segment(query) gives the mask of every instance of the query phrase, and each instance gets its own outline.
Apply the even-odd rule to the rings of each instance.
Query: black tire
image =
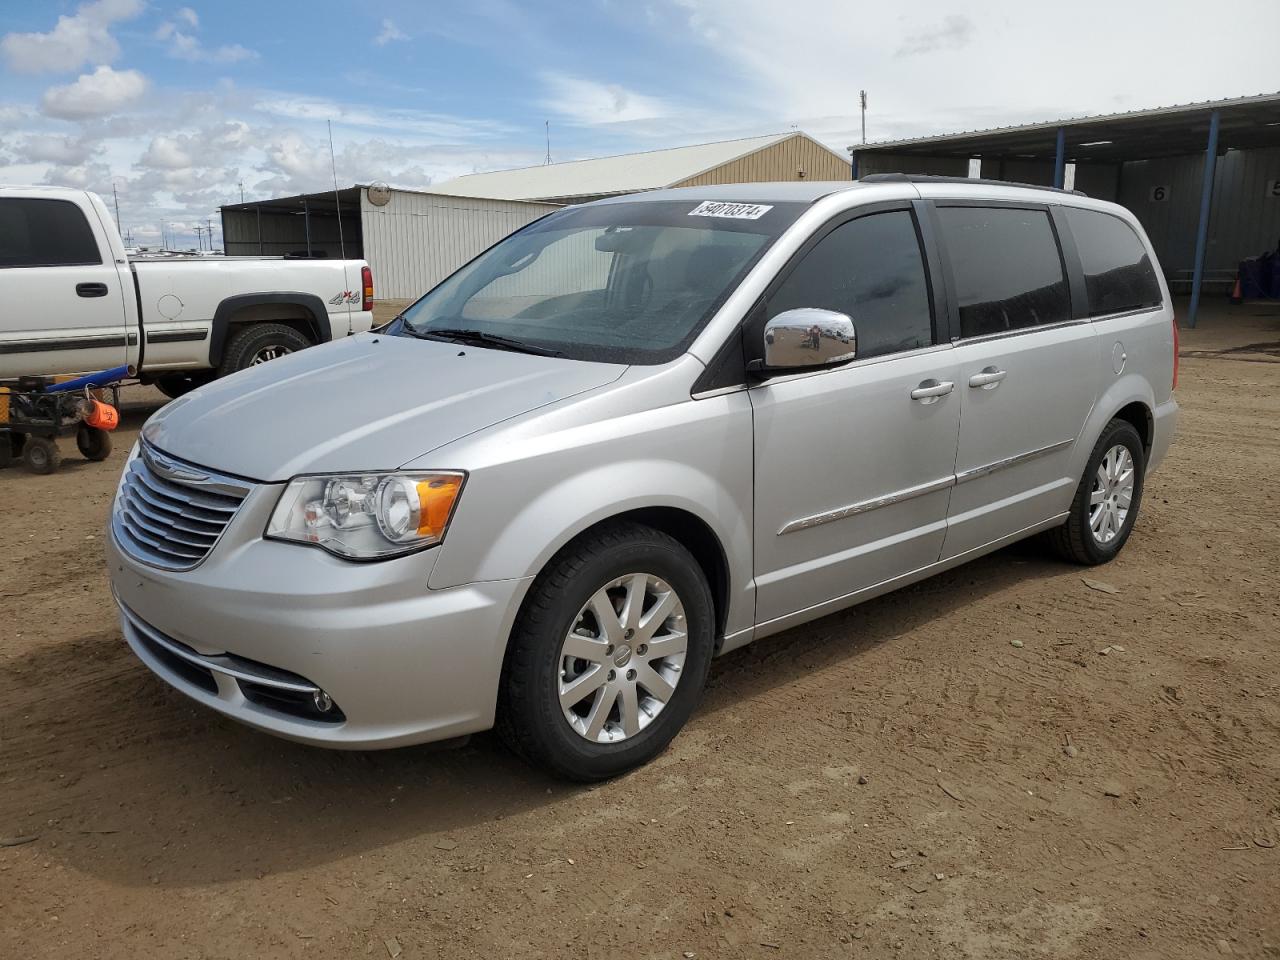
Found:
[[[88,460],[98,462],[106,460],[112,451],[112,438],[109,432],[101,429],[82,424],[77,430],[76,441],[77,447],[82,456]]]
[[[195,389],[212,381],[215,375],[213,371],[191,371],[193,372],[169,374],[159,377],[154,381],[154,385],[169,398],[175,399],[184,395]]]
[[[636,523],[619,522],[594,530],[561,550],[538,577],[525,600],[512,633],[501,683],[496,727],[500,735],[519,756],[564,778],[586,782],[604,780],[643,764],[662,752],[687,721],[700,699],[713,654],[714,610],[710,589],[697,562],[679,542],[664,533]],[[678,683],[662,710],[637,733],[614,744],[589,741],[572,728],[559,704],[560,657],[562,645],[578,613],[596,591],[617,578],[640,572],[652,574],[669,583],[684,606],[687,647]]]
[[[264,351],[275,349],[289,354],[309,347],[312,343],[295,329],[278,323],[256,323],[243,328],[233,335],[226,346],[221,363],[217,370],[217,376],[222,377],[247,368]]]
[[[23,450],[23,460],[28,469],[34,473],[44,475],[51,474],[58,470],[61,464],[61,452],[55,441],[46,438],[32,436],[27,438]]]
[[[1138,515],[1142,497],[1145,472],[1145,453],[1142,439],[1132,424],[1115,418],[1106,425],[1094,447],[1071,505],[1068,520],[1061,526],[1046,533],[1045,540],[1053,551],[1064,560],[1083,565],[1099,565],[1110,561],[1120,552],[1130,535]],[[1090,525],[1090,499],[1098,469],[1106,453],[1117,445],[1124,445],[1133,459],[1134,489],[1127,515],[1118,533],[1108,542],[1102,543],[1095,537]]]

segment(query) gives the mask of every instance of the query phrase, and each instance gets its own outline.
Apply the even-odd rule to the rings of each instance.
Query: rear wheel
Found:
[[[52,474],[58,469],[61,463],[61,452],[55,441],[42,437],[29,436],[26,441],[23,448],[23,459],[28,469],[37,474]]]
[[[1048,544],[1064,559],[1084,565],[1096,565],[1110,561],[1117,555],[1127,541],[1137,517],[1142,495],[1145,470],[1145,452],[1141,438],[1132,424],[1122,420],[1112,420],[1107,424],[1095,445],[1072,503],[1067,523],[1047,533]]]
[[[245,327],[232,336],[224,351],[222,362],[218,368],[218,376],[224,376],[299,351],[311,345],[309,340],[295,329],[278,323],[260,323]]]
[[[83,424],[77,430],[76,441],[77,447],[83,457],[91,461],[105,461],[110,454],[112,449],[112,440],[110,432]]]
[[[709,587],[696,561],[682,545],[666,534],[638,524],[618,523],[590,534],[561,551],[535,582],[514,629],[501,689],[498,730],[509,745],[526,759],[571,780],[592,781],[611,777],[644,763],[662,751],[682,727],[699,701],[711,660],[713,641],[713,609]]]

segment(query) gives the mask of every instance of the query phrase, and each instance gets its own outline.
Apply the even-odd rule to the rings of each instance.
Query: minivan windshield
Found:
[[[800,203],[749,204],[692,200],[681,201],[629,201],[570,208],[540,219],[496,244],[430,291],[402,314],[403,327],[389,332],[480,346],[606,362],[654,364],[680,355],[750,267],[807,206]]]

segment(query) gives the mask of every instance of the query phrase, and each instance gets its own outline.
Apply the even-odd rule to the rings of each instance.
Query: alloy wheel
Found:
[[[1128,518],[1135,488],[1134,460],[1129,450],[1124,444],[1117,444],[1108,450],[1099,464],[1089,502],[1089,523],[1095,542],[1106,545],[1122,532]]]
[[[615,743],[632,738],[652,723],[670,701],[681,678],[688,642],[684,604],[669,583],[654,574],[634,573],[617,578],[596,590],[576,615],[560,648],[558,676],[558,697],[565,718],[578,735],[595,743]]]
[[[259,365],[292,353],[292,350],[285,346],[277,345],[271,345],[259,349],[253,356],[249,362],[250,366],[255,365]]]

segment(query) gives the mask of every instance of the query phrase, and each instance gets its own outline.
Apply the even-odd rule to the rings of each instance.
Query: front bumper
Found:
[[[491,581],[435,591],[427,587],[436,549],[377,563],[350,563],[313,548],[260,538],[280,488],[266,485],[252,492],[212,553],[194,570],[173,573],[146,565],[125,554],[109,531],[106,540],[108,571],[121,613],[122,631],[135,654],[159,676],[191,698],[244,723],[293,740],[337,748],[389,747],[454,737],[492,727],[506,640],[528,580]],[[313,687],[328,693],[339,712],[310,716],[305,708]]]

